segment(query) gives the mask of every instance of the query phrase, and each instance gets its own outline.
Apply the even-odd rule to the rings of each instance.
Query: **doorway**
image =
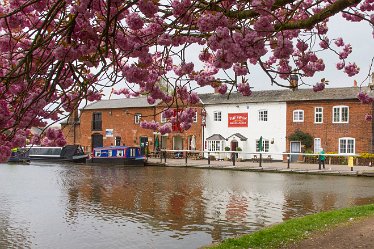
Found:
[[[238,147],[238,141],[234,139],[234,140],[231,141],[230,146],[231,151],[236,151]],[[238,158],[238,153],[232,153],[231,157],[232,159],[235,154],[235,158]]]
[[[300,153],[301,151],[301,142],[297,141],[298,142],[290,142],[290,149],[291,147],[290,152],[293,153]],[[290,159],[291,162],[297,162],[298,158],[298,155],[291,154]]]
[[[141,155],[145,155],[146,154],[146,150],[148,145],[148,137],[140,137],[140,147]]]
[[[101,147],[103,147],[103,135],[99,134],[92,134],[91,139],[92,137],[92,148]]]
[[[182,150],[183,148],[183,140],[181,136],[177,135],[173,137],[173,150]]]

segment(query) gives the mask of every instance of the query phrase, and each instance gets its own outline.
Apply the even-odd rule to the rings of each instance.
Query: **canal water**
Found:
[[[310,175],[245,172],[188,168],[156,167],[140,167],[132,168],[63,164],[51,164],[33,163],[29,165],[20,165],[0,164],[0,248],[143,248],[196,248],[230,237],[252,232],[266,226],[292,218],[322,211],[362,204],[374,203],[374,179],[362,177],[316,176]]]

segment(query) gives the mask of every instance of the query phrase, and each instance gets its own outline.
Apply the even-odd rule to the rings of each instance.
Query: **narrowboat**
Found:
[[[15,148],[11,150],[11,156],[8,160],[8,163],[30,163],[29,151],[25,148]]]
[[[34,146],[24,148],[28,150],[28,154],[31,161],[64,161],[80,163],[85,163],[88,157],[87,153],[86,155],[80,145],[67,145],[63,147],[52,147]]]
[[[144,166],[145,162],[145,158],[140,151],[140,147],[120,146],[110,146],[108,147],[98,147],[94,148],[91,158],[89,161],[91,163],[104,164],[113,165],[136,166]]]

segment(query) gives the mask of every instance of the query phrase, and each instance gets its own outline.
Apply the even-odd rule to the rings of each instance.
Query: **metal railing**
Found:
[[[318,157],[322,154],[301,153],[289,152],[278,153],[268,152],[254,152],[232,151],[218,151],[196,150],[166,150],[164,149],[159,151],[148,154],[147,157],[155,157],[160,158],[160,162],[167,163],[167,158],[171,158],[184,159],[187,166],[188,162],[188,159],[203,159],[207,160],[209,166],[211,164],[211,160],[227,160],[232,161],[232,165],[235,166],[238,159],[246,158],[240,161],[250,161],[258,164],[261,168],[263,163],[275,162],[278,161],[287,162],[287,168],[290,168],[291,161],[291,157],[294,156],[300,158],[300,156],[308,156],[312,157],[314,156]],[[325,158],[334,157],[346,157],[348,166],[353,170],[353,157],[359,155],[355,154],[323,154]],[[216,154],[221,155],[216,159]],[[321,165],[319,163],[319,169],[321,169]]]

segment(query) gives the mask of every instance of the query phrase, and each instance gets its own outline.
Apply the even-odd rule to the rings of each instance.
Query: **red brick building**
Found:
[[[359,87],[351,87],[349,88],[328,88],[323,91],[315,93],[310,89],[300,89],[295,91],[289,98],[287,102],[287,132],[287,151],[292,152],[296,152],[303,151],[302,145],[300,141],[291,141],[290,136],[297,130],[310,134],[313,138],[313,152],[318,153],[322,147],[327,153],[332,152],[342,154],[351,154],[367,152],[373,153],[373,121],[366,121],[365,114],[373,114],[373,106],[370,104],[361,104],[356,95],[360,92]],[[365,87],[363,91],[369,91]]]
[[[201,131],[202,131],[200,114],[201,112],[201,107],[195,107],[197,112],[191,128],[187,131],[182,132],[174,127],[172,133],[161,136],[158,132],[140,127],[140,121],[145,120],[150,121],[154,120],[161,123],[166,122],[162,117],[162,111],[167,107],[161,102],[151,105],[147,101],[145,97],[138,98],[129,98],[109,100],[102,100],[89,105],[81,109],[80,118],[73,123],[70,118],[67,122],[62,124],[63,130],[69,144],[79,144],[83,146],[88,153],[95,147],[117,145],[140,146],[144,154],[147,148],[151,152],[155,151],[157,147],[167,149],[191,149],[192,140],[194,139],[195,149],[200,151],[201,147]],[[75,129],[75,137],[73,132]]]

